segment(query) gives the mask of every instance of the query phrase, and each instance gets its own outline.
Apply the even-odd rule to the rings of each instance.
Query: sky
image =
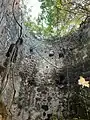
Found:
[[[40,2],[38,2],[38,0],[24,0],[24,3],[27,6],[27,11],[28,9],[32,8],[32,12],[30,13],[32,16],[33,20],[34,18],[37,18],[39,13],[41,12],[40,5],[42,4]],[[29,14],[29,13],[28,14]]]

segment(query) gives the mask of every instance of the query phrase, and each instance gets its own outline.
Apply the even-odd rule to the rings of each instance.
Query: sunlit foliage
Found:
[[[30,31],[31,31],[35,32],[39,34],[43,34],[43,35],[48,37],[53,36],[59,35],[62,36],[66,34],[67,34],[71,33],[77,29],[82,21],[89,15],[90,11],[90,1],[88,0],[78,0],[80,1],[76,0],[40,0],[38,1],[42,3],[41,4],[40,8],[42,9],[42,13],[38,16],[38,18],[35,23],[31,21],[30,20],[25,22],[25,25],[29,27],[30,27]]]
[[[85,77],[84,79],[81,75],[79,81],[78,79],[78,83],[80,86],[81,84],[83,88],[84,86],[89,88],[89,81],[85,81]]]

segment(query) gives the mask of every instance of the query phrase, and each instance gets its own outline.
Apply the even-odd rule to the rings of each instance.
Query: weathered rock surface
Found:
[[[60,120],[60,113],[65,110],[64,109],[63,105],[68,97],[67,90],[68,92],[67,86],[68,88],[68,79],[70,84],[77,83],[78,77],[81,75],[89,76],[89,72],[90,70],[89,66],[90,48],[89,49],[90,44],[89,39],[90,41],[90,23],[88,18],[87,23],[86,23],[77,31],[71,35],[60,38],[56,38],[58,42],[51,43],[47,43],[42,41],[39,41],[31,36],[33,35],[27,35],[30,37],[27,37],[23,36],[24,40],[23,48],[20,49],[18,57],[17,62],[11,66],[10,70],[8,73],[7,78],[5,78],[4,85],[5,85],[1,96],[0,97],[3,101],[3,102],[6,106],[6,109],[4,105],[3,104],[3,108],[5,111],[5,115],[8,111],[9,116],[8,118],[9,120],[12,116],[12,120],[50,120],[50,118],[54,113]],[[1,66],[5,58],[5,54],[10,44],[10,43],[14,42],[17,38],[18,28],[13,19],[12,21],[13,17],[10,13],[11,18],[7,16],[3,18],[3,21],[1,21],[0,30],[0,43],[1,41],[0,48],[0,60]],[[6,8],[8,9],[3,13],[1,14],[8,14],[7,10],[10,10],[12,12],[10,8]],[[60,42],[61,38],[63,42],[64,47],[62,47],[62,43]],[[0,110],[0,115],[2,115],[1,108]],[[4,0],[3,4],[7,4]],[[0,76],[0,80],[2,80],[2,76]],[[67,69],[68,71],[68,77],[67,74]],[[67,114],[65,114],[66,111],[64,113],[66,116]],[[3,8],[1,7],[1,9],[5,9]],[[15,39],[14,41],[12,40]],[[84,42],[83,44],[81,43]]]

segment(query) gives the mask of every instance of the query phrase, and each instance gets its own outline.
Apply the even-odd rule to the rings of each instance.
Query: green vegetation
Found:
[[[32,32],[38,35],[42,35],[46,37],[57,36],[57,35],[61,36],[71,33],[77,29],[82,21],[84,20],[89,13],[90,11],[90,7],[89,0],[80,0],[79,2],[71,0],[39,0],[40,3],[41,1],[41,7],[40,7],[42,11],[43,12],[39,15],[37,20],[35,21],[37,22],[33,22],[29,19],[27,22],[26,20],[25,24],[28,28],[29,27],[30,32]]]

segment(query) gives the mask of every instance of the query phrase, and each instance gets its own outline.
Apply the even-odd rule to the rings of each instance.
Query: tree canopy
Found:
[[[42,34],[42,35],[46,37],[57,36],[57,35],[61,36],[65,35],[69,33],[71,33],[77,29],[82,21],[84,21],[87,16],[89,15],[90,11],[90,1],[88,0],[39,0],[40,3],[41,1],[41,5],[40,7],[42,11],[40,15],[39,13],[38,19],[34,23],[29,17],[29,20],[25,22],[25,25],[31,29],[29,30],[40,35]]]

